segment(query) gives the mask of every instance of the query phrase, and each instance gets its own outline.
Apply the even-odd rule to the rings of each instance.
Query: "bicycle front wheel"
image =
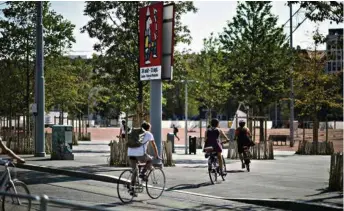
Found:
[[[31,200],[29,199],[20,198],[15,196],[3,196],[2,199],[2,210],[5,211],[30,211],[31,207]],[[27,195],[31,195],[27,186],[24,182],[17,180],[13,180],[14,187],[12,183],[8,183],[6,190],[7,193],[16,194]]]
[[[224,158],[222,155],[222,163],[223,161],[222,172],[223,174],[221,176],[223,180],[224,182],[225,180],[225,178],[227,174],[226,165],[226,163]]]
[[[147,182],[146,183],[146,191],[150,198],[155,199],[159,198],[162,194],[165,188],[166,179],[163,170],[159,168],[158,168],[150,171],[147,178],[148,178]]]
[[[135,191],[133,186],[132,188],[131,184],[132,170],[126,170],[122,172],[117,183],[117,191],[119,199],[124,203],[128,203],[131,202],[134,196],[133,192],[131,191]],[[132,190],[129,189],[133,188],[132,189]]]

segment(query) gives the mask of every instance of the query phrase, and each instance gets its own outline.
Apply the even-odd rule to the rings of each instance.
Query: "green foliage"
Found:
[[[194,82],[190,84],[190,92],[194,99],[196,99],[200,101],[199,105],[206,106],[207,108],[212,110],[219,107],[220,105],[224,105],[228,96],[228,91],[232,85],[228,81],[224,80],[227,73],[226,67],[223,61],[225,60],[224,55],[220,48],[220,44],[219,39],[214,37],[212,33],[208,39],[204,39],[204,47],[200,53],[193,56],[189,61],[187,65],[188,75],[188,79],[194,80]]]
[[[291,1],[292,4],[299,4],[301,8],[305,8],[306,9],[306,13],[305,14],[307,18],[314,22],[322,22],[326,20],[334,21],[338,24],[343,22],[343,2],[339,1]]]
[[[271,14],[272,2],[240,2],[237,7],[237,14],[233,19],[224,29],[224,31],[220,36],[221,43],[227,55],[228,60],[227,64],[228,70],[226,79],[233,85],[230,91],[238,101],[243,102],[251,107],[257,107],[263,113],[263,108],[271,103],[279,100],[283,95],[287,89],[288,67],[289,63],[288,58],[289,50],[285,35],[283,33],[283,28],[277,26],[277,17]]]
[[[99,40],[94,46],[94,50],[102,54],[93,61],[98,72],[97,81],[104,89],[104,94],[108,92],[109,96],[103,99],[104,105],[124,111],[128,105],[131,109],[136,109],[139,76],[138,57],[139,53],[138,44],[138,14],[139,8],[146,6],[150,2],[138,2],[107,1],[103,2],[86,2],[84,14],[92,19],[86,25],[82,27],[81,32],[86,33],[92,38]],[[180,20],[182,15],[189,12],[195,12],[197,11],[192,2],[175,2],[176,17],[175,30],[175,44],[182,42],[190,43],[190,35],[187,26],[183,25]],[[149,87],[145,86],[143,98],[146,109],[149,104]],[[169,88],[169,85],[164,85],[164,89]],[[180,70],[174,68],[175,73]],[[147,85],[146,81],[143,85]]]
[[[28,111],[28,105],[33,102],[34,79],[34,75],[36,43],[36,32],[35,28],[36,24],[36,2],[15,2],[6,2],[6,6],[2,11],[4,17],[0,19],[0,46],[1,44],[0,57],[1,63],[0,70],[2,76],[6,75],[8,77],[1,77],[0,82],[0,106],[2,109],[2,115],[12,115],[19,112]],[[75,26],[54,11],[50,9],[50,2],[44,2],[43,15],[43,24],[45,29],[44,33],[45,39],[45,57],[55,56],[64,50],[70,48],[72,44],[75,40],[73,36],[73,31]],[[59,87],[55,87],[51,89],[56,89]]]

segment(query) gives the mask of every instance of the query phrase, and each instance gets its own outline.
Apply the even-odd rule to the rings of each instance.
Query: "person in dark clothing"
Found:
[[[245,121],[241,120],[239,122],[239,127],[236,129],[235,134],[235,138],[237,141],[239,157],[242,163],[242,168],[245,168],[245,165],[243,157],[244,149],[245,145],[249,149],[252,143],[251,140],[251,134],[248,128],[246,127],[245,126]]]
[[[180,140],[180,139],[177,135],[178,131],[179,131],[177,127],[173,124],[172,126],[173,128],[173,132],[174,136],[178,139],[179,142]]]
[[[207,129],[206,133],[205,134],[205,147],[213,147],[214,152],[217,152],[217,156],[220,168],[219,168],[221,176],[223,174],[222,169],[223,164],[222,157],[222,144],[228,142],[229,142],[229,140],[227,136],[224,133],[218,126],[219,126],[219,120],[217,119],[212,119],[211,122],[211,127]],[[221,144],[220,136],[223,136],[226,140],[226,142],[222,142]]]

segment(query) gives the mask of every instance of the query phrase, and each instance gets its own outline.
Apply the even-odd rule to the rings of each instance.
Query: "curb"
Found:
[[[315,203],[304,201],[285,200],[273,199],[266,199],[244,198],[228,198],[208,195],[189,192],[185,191],[175,190],[168,190],[169,192],[173,191],[174,192],[205,197],[224,200],[233,201],[250,204],[254,204],[259,206],[263,206],[280,209],[298,211],[310,210],[315,211],[342,211],[343,207],[321,203]],[[107,175],[99,174],[93,174],[80,171],[70,170],[66,170],[49,167],[30,164],[17,164],[16,167],[24,169],[49,173],[63,175],[80,178],[112,183],[117,183],[120,179],[116,176]]]
[[[272,199],[259,199],[237,198],[227,198],[227,200],[245,203],[258,205],[261,206],[273,207],[274,208],[290,210],[297,211],[311,210],[314,211],[342,211],[343,207],[321,203],[315,203],[304,201],[300,201]]]

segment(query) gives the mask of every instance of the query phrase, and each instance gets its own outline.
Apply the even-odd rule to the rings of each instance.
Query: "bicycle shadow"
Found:
[[[243,173],[247,171],[241,170],[227,170],[226,173]]]
[[[213,185],[211,182],[203,182],[205,183],[193,184],[181,184],[171,187],[167,188],[165,191],[181,190],[190,189],[194,189],[202,187],[204,187],[208,186]]]

